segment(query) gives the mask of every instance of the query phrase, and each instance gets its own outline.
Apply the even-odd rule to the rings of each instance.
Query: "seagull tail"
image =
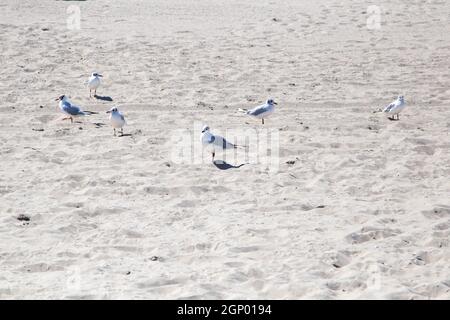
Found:
[[[248,112],[248,110],[246,109],[239,108],[238,110],[239,112],[247,114]]]
[[[250,148],[246,145],[242,146],[243,145],[234,145],[234,148],[237,149],[242,149],[247,150]]]

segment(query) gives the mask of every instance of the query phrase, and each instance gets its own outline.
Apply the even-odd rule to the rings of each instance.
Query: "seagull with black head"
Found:
[[[70,102],[70,101],[66,95],[62,95],[55,99],[55,101],[59,101],[59,106],[60,110],[68,116],[62,119],[65,120],[70,119],[72,124],[74,120],[74,118],[91,115],[93,114],[97,114],[97,112],[88,111],[84,111],[78,106],[77,106]]]

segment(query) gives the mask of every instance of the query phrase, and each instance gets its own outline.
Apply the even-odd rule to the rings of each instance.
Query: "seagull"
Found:
[[[73,118],[76,117],[89,115],[93,114],[97,114],[97,112],[87,111],[83,111],[77,106],[71,103],[68,98],[64,95],[62,95],[56,99],[55,100],[55,101],[59,101],[59,107],[63,113],[67,114],[69,116],[64,118],[61,120],[65,120],[70,119],[72,124],[73,122]]]
[[[212,154],[212,160],[214,163],[215,151],[218,150],[233,149],[240,148],[244,148],[241,146],[239,146],[231,143],[227,141],[222,137],[211,133],[210,130],[209,126],[205,125],[202,129],[201,139],[202,145],[208,149]]]
[[[239,109],[239,111],[245,113],[245,114],[253,116],[257,118],[262,119],[262,124],[264,124],[264,118],[266,118],[272,114],[274,112],[276,103],[273,99],[268,99],[265,104],[261,105],[249,110],[245,109]]]
[[[109,111],[105,112],[110,114],[109,120],[110,119],[111,124],[114,129],[114,136],[116,136],[116,129],[120,129],[121,133],[120,131],[121,136],[123,136],[123,127],[126,123],[124,115],[119,111],[117,107],[112,107]]]
[[[91,92],[93,89],[94,91],[94,98],[96,95],[96,90],[100,85],[100,77],[104,77],[102,75],[94,72],[95,73],[92,73],[87,83],[88,86],[90,91],[90,97],[92,97]]]
[[[405,108],[405,104],[404,97],[402,96],[398,96],[398,98],[386,107],[383,110],[384,113],[387,113],[393,115],[388,117],[391,120],[395,120],[394,116],[397,115],[396,120],[399,120],[399,113]]]

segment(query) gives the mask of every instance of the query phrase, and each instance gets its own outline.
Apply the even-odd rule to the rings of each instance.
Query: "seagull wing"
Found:
[[[268,106],[265,104],[256,107],[248,111],[247,114],[254,116],[256,116],[268,111]]]
[[[397,101],[395,101],[393,102],[386,107],[383,111],[384,112],[389,112],[393,110],[397,105]]]
[[[66,113],[70,115],[74,116],[82,114],[84,114],[79,107],[68,102],[63,102],[62,106],[62,110]]]
[[[224,138],[220,136],[215,136],[215,138],[213,142],[215,146],[219,147],[223,149],[233,149],[237,147],[233,144],[229,142]]]

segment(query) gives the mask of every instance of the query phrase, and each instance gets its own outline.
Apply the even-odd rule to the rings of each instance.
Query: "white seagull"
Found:
[[[117,107],[112,107],[109,111],[105,112],[110,114],[109,120],[110,119],[111,124],[114,129],[114,136],[116,136],[116,129],[120,129],[120,133],[123,137],[123,127],[126,123],[124,115],[119,111]]]
[[[202,129],[201,140],[203,147],[207,148],[212,154],[212,160],[214,163],[215,151],[218,150],[233,149],[240,148],[244,148],[241,146],[235,145],[227,141],[222,137],[211,133],[210,130],[209,126],[205,125]]]
[[[101,83],[100,78],[103,77],[102,75],[95,72],[93,73],[92,73],[87,83],[88,86],[90,91],[90,97],[92,97],[91,93],[93,89],[94,91],[94,98],[96,95],[96,91],[100,84]]]
[[[391,116],[387,117],[391,120],[395,120],[394,116],[396,115],[397,116],[396,120],[399,120],[399,113],[405,108],[405,104],[404,97],[402,96],[398,96],[398,98],[382,110],[385,113],[387,113],[391,115]]]
[[[277,104],[273,99],[268,99],[265,104],[260,105],[250,110],[244,109],[240,109],[238,110],[246,114],[252,116],[262,120],[262,124],[264,124],[264,118],[266,118],[271,115],[274,111]]]
[[[73,118],[76,117],[84,116],[93,114],[97,114],[97,112],[87,111],[82,111],[80,107],[75,105],[70,102],[68,98],[64,95],[62,95],[56,99],[55,100],[55,101],[59,101],[59,107],[61,111],[67,115],[69,116],[64,118],[61,120],[65,120],[70,119],[72,124],[73,122]]]

